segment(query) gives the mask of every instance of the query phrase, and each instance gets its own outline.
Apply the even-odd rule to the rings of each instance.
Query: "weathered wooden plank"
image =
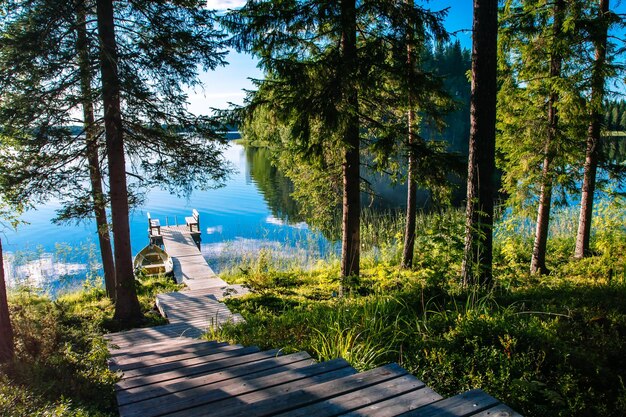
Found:
[[[314,384],[298,385],[291,383],[280,386],[275,389],[263,389],[243,398],[220,404],[219,409],[210,411],[213,417],[248,416],[267,416],[289,411],[313,403],[385,381],[406,375],[406,371],[394,363],[386,366],[377,368],[366,372],[347,375],[323,381],[318,381]]]
[[[348,365],[344,360],[338,359],[317,364],[295,371],[302,375],[307,368],[320,373],[302,378],[298,378],[288,374],[284,375],[279,374],[268,377],[262,377],[262,381],[256,380],[243,384],[239,383],[226,386],[221,386],[216,390],[210,392],[214,395],[209,402],[186,409],[180,409],[176,412],[170,413],[164,415],[180,417],[197,417],[209,415],[214,416],[231,416],[243,408],[245,413],[253,413],[258,401],[269,399],[277,399],[289,392],[308,386],[313,386],[355,374],[356,370]],[[330,371],[325,371],[332,365],[338,364],[343,367]],[[278,378],[285,377],[285,381]],[[278,380],[283,382],[277,385]]]
[[[370,405],[342,415],[342,417],[393,417],[428,404],[441,400],[443,397],[427,387],[418,390],[399,395],[399,396]]]
[[[216,346],[226,344],[226,342],[209,341],[200,339],[192,339],[192,343],[176,343],[154,347],[150,346],[150,348],[126,353],[109,359],[109,367],[113,370],[122,370],[124,366],[132,364],[141,361],[149,361],[153,359],[181,354],[203,349],[208,346]]]
[[[116,384],[116,391],[139,387],[186,377],[190,377],[196,375],[206,374],[214,372],[244,363],[258,360],[260,356],[272,357],[276,355],[272,352],[267,352],[249,353],[252,351],[235,351],[241,355],[203,363],[153,375],[139,377],[121,381]]]
[[[187,296],[191,296],[212,295],[219,301],[231,297],[236,297],[248,294],[251,292],[250,289],[240,284],[229,284],[229,285],[220,287],[216,287],[193,290],[187,289],[177,292],[177,294],[183,294]]]
[[[421,417],[439,417],[443,416],[450,417],[466,417],[474,415],[499,403],[499,401],[490,396],[481,390],[476,389],[449,398],[438,401],[400,415],[406,417],[410,416]]]
[[[420,389],[426,386],[424,383],[411,375],[404,375],[393,379],[387,380],[377,384],[363,387],[351,392],[327,399],[307,406],[303,406],[296,409],[295,408],[275,416],[288,417],[310,417],[308,416],[323,417],[336,416],[354,410],[388,399],[392,399],[402,394]]]
[[[174,265],[174,274],[178,283],[184,282],[191,288],[195,288],[196,284],[214,287],[217,286],[227,286],[226,282],[218,278],[206,262],[198,249],[192,236],[189,232],[176,227],[162,227],[161,232],[165,249],[172,258]]]
[[[182,337],[198,338],[205,333],[211,321],[204,321],[205,325],[201,326],[197,326],[185,323],[180,323],[180,327],[176,328],[161,329],[157,331],[149,331],[117,337],[108,343],[114,347],[121,348],[134,345],[147,344],[151,344],[164,341],[171,338]]]
[[[146,367],[130,370],[123,373],[123,380],[152,375],[170,371],[176,369],[195,365],[217,360],[232,356],[239,356],[242,354],[259,352],[261,350],[256,346],[241,348],[234,346],[227,345],[221,347],[209,349],[199,353],[191,358],[159,363]]]
[[[240,394],[257,390],[255,382],[266,376],[295,371],[302,370],[310,366],[310,360],[297,360],[267,369],[248,373],[251,367],[240,367],[232,368],[225,372],[215,373],[201,379],[192,379],[172,386],[162,387],[173,391],[162,395],[120,406],[119,411],[121,417],[152,417],[191,408],[217,400],[225,395],[231,396],[235,391]],[[272,360],[261,361],[253,364],[266,366],[270,365],[279,358]],[[224,390],[229,391],[226,395]]]
[[[117,396],[118,406],[143,401],[149,401],[176,393],[180,393],[194,388],[218,383],[243,377],[254,378],[279,372],[290,369],[295,369],[308,366],[314,363],[306,351],[282,356],[259,356],[258,360],[237,364],[226,369],[206,374],[202,374],[154,384],[147,386],[120,391]],[[169,403],[173,400],[169,397],[164,401]],[[192,395],[197,395],[197,392]]]
[[[152,343],[150,346],[150,351],[158,352],[162,350],[165,351],[173,348],[176,346],[199,343],[205,343],[205,340],[183,337],[178,337],[176,338],[167,339],[157,343]],[[123,348],[117,348],[109,345],[110,360],[115,364],[119,358],[126,357],[132,358],[145,354],[146,350],[145,345],[140,345],[130,346]]]
[[[129,371],[146,367],[150,367],[165,363],[188,359],[204,355],[208,352],[215,351],[223,351],[217,349],[222,348],[229,350],[242,347],[240,346],[231,345],[225,342],[220,343],[214,342],[207,342],[203,345],[198,345],[187,349],[181,350],[180,349],[160,354],[148,354],[144,357],[139,358],[125,363],[119,364],[111,370],[119,370],[127,374]]]
[[[108,334],[103,337],[110,342],[113,342],[121,340],[125,340],[136,335],[154,334],[165,333],[175,333],[179,332],[187,327],[191,327],[196,324],[195,322],[193,323],[184,323],[166,324],[152,327],[138,328],[121,332]]]

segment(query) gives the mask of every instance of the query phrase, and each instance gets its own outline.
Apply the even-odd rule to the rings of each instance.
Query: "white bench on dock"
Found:
[[[161,227],[159,219],[152,219],[150,214],[148,211],[147,213],[149,228],[149,235],[152,236],[160,236],[161,234]]]
[[[189,231],[193,233],[193,226],[195,226],[197,232],[200,232],[200,227],[199,214],[197,210],[193,208],[192,212],[192,216],[186,217],[185,218],[186,225],[189,227]]]

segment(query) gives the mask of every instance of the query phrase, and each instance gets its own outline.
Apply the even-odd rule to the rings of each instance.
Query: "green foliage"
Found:
[[[88,129],[96,134],[102,158],[104,146],[101,87],[98,81],[99,40],[95,16],[95,2],[88,0],[62,2],[47,0],[26,1],[10,0],[3,3],[4,12],[0,29],[0,145],[8,149],[0,154],[0,186],[8,203],[27,206],[47,201],[53,197],[61,200],[64,206],[58,212],[59,221],[69,221],[92,216],[93,210],[84,136]],[[229,170],[221,154],[226,143],[215,120],[188,113],[186,87],[193,88],[199,86],[199,69],[209,70],[224,64],[223,57],[222,34],[215,28],[214,15],[201,1],[180,2],[114,1],[116,15],[125,17],[115,20],[121,85],[122,114],[128,167],[135,175],[130,188],[131,205],[140,201],[146,189],[156,185],[181,194],[188,194],[193,186],[205,188],[222,184]],[[86,74],[90,81],[89,91],[83,91],[79,63],[78,36],[80,11],[87,14],[85,51],[88,67]],[[94,108],[96,119],[93,126],[81,118],[85,101]]]
[[[346,298],[337,298],[339,270],[337,262],[319,263],[309,271],[292,266],[282,270],[273,264],[267,253],[256,269],[230,275],[229,279],[251,284],[256,293],[226,301],[231,309],[242,313],[247,323],[225,326],[206,337],[268,348],[282,348],[285,353],[306,350],[320,360],[342,356],[359,369],[368,369],[394,360],[445,397],[473,388],[482,388],[523,414],[559,416],[590,415],[618,417],[626,412],[623,376],[626,371],[623,349],[626,339],[626,243],[624,211],[620,203],[606,201],[596,205],[596,232],[591,240],[596,256],[579,261],[571,259],[578,213],[573,209],[561,209],[555,213],[550,232],[549,253],[552,275],[543,277],[529,276],[526,257],[532,242],[532,227],[529,219],[507,213],[495,227],[495,289],[491,291],[459,287],[456,280],[462,244],[449,237],[462,235],[464,218],[461,210],[418,216],[417,266],[411,271],[399,269],[397,253],[402,249],[396,235],[402,233],[403,225],[400,215],[368,216],[363,225],[366,247],[361,277],[347,284]]]

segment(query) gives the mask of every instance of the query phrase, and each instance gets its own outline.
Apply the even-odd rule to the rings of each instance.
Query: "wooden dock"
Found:
[[[115,388],[120,417],[191,416],[242,416],[323,417],[327,416],[376,417],[407,416],[434,417],[522,417],[507,406],[480,390],[473,390],[445,399],[398,365],[391,364],[359,373],[341,358],[319,363],[314,362],[307,352],[284,354],[279,350],[262,351],[258,348],[199,339],[208,329],[244,319],[239,314],[232,314],[223,301],[225,297],[242,295],[248,292],[245,287],[227,284],[216,276],[203,259],[190,233],[180,227],[161,227],[165,248],[175,260],[175,272],[178,279],[195,289],[157,295],[157,305],[162,314],[168,318],[169,324],[106,335],[110,353],[109,368],[119,373],[120,379]]]
[[[160,228],[161,237],[166,252],[172,257],[174,265],[174,272],[177,282],[183,283],[193,290],[226,286],[227,284],[217,276],[207,263],[200,251],[194,238],[197,233],[192,234],[187,226],[181,225],[176,226],[165,226]]]

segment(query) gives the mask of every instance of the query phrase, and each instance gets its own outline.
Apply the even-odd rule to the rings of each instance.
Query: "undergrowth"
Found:
[[[107,332],[118,330],[118,326],[112,319],[114,307],[101,288],[89,283],[83,291],[63,295],[55,300],[31,288],[25,287],[14,290],[9,295],[9,305],[15,340],[15,360],[0,367],[0,415],[9,417],[38,416],[102,416],[117,415],[116,411],[113,386],[118,377],[107,369],[108,350],[102,335]],[[138,281],[137,290],[145,318],[145,325],[163,324],[163,319],[152,311],[156,293],[175,290],[180,287],[165,279],[154,278]]]
[[[365,248],[360,279],[345,280],[346,296],[339,298],[339,264],[335,261],[321,262],[312,269],[278,266],[266,261],[248,264],[246,268],[227,275],[230,281],[244,283],[254,290],[253,294],[227,301],[230,308],[244,315],[245,323],[225,326],[208,334],[207,338],[269,348],[282,348],[285,353],[305,350],[321,361],[343,356],[359,371],[396,361],[443,396],[450,396],[474,388],[481,388],[527,416],[626,416],[626,358],[623,353],[626,342],[626,236],[623,210],[600,205],[592,246],[595,256],[579,261],[573,260],[572,209],[556,213],[549,246],[550,276],[535,276],[528,273],[533,230],[521,227],[521,220],[510,218],[500,222],[496,231],[495,265],[496,287],[490,291],[463,288],[457,284],[463,242],[450,236],[462,236],[463,218],[459,211],[439,213],[418,219],[415,267],[409,271],[398,268],[401,250],[401,221],[387,218],[384,232],[374,224],[365,225],[366,240],[371,246]]]

